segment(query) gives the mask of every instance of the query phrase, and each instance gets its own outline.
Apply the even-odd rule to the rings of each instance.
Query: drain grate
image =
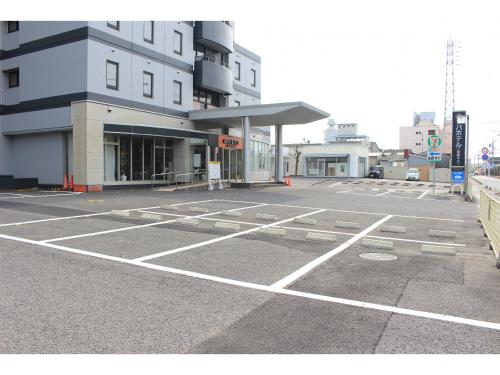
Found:
[[[379,261],[385,261],[394,260],[398,259],[398,257],[394,255],[390,254],[380,253],[363,253],[358,255],[360,256],[360,257],[365,259]]]

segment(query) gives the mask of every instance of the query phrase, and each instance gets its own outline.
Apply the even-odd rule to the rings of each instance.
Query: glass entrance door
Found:
[[[236,149],[230,149],[230,179],[234,180],[237,179],[237,154]]]
[[[226,148],[227,149],[222,149],[223,158],[222,159],[223,174],[222,177],[225,180],[230,180],[230,167],[231,163],[230,158],[230,150]]]

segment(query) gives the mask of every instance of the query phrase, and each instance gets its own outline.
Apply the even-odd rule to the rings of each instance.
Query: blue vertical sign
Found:
[[[465,118],[466,111],[454,111],[452,119],[452,167],[465,167],[465,156],[466,134],[466,123],[460,123],[457,121],[457,117]]]

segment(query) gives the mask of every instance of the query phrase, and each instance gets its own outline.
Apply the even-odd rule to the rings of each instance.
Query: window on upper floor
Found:
[[[108,27],[113,29],[115,30],[119,30],[120,28],[120,21],[107,21],[107,25]]]
[[[433,129],[434,130],[428,130],[428,135],[435,135],[436,133],[437,132]]]
[[[236,61],[235,62],[235,80],[240,81],[241,77],[240,79],[241,70],[241,66],[240,62]]]
[[[19,85],[19,69],[15,69],[7,72],[8,76],[8,88],[12,88],[20,86]]]
[[[180,55],[184,54],[183,53],[183,34],[180,32],[176,30],[174,30],[174,53]]]
[[[256,85],[256,71],[255,69],[251,69],[251,86],[255,87]]]
[[[106,63],[106,87],[110,89],[118,90],[119,84],[119,64],[116,62],[112,62],[114,61],[107,60]]]
[[[143,71],[143,95],[144,97],[153,98],[153,73]]]
[[[19,30],[19,21],[7,21],[7,32],[10,33],[15,32]]]
[[[143,38],[144,40],[145,41],[152,44],[154,43],[154,21],[145,21],[144,24]]]
[[[173,83],[173,103],[176,104],[182,104],[182,82],[174,80]]]

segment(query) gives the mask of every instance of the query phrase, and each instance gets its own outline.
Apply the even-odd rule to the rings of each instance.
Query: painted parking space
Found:
[[[327,242],[312,242],[297,233],[287,233],[286,238],[276,238],[256,232],[210,244],[187,251],[172,254],[145,261],[155,264],[187,270],[241,281],[268,285],[292,272],[306,263],[329,251],[334,245]]]
[[[177,228],[155,225],[156,226],[142,227],[137,229],[115,232],[83,237],[72,238],[51,243],[57,245],[65,246],[81,250],[128,259],[132,259],[157,253],[167,251],[213,239],[219,236],[215,233],[211,234],[196,232],[178,227]]]
[[[26,211],[16,210],[15,207],[7,206],[12,208],[6,208],[5,204],[0,204],[0,229],[2,225],[7,225],[13,223],[20,223],[28,221],[49,219],[53,216],[41,213],[37,213]]]
[[[422,254],[419,250],[424,240],[420,232],[436,228],[459,231],[464,224],[475,228],[447,241],[459,243],[474,251],[481,233],[477,225],[469,222],[447,220],[439,209],[429,209],[428,217],[390,215],[390,208],[367,206],[365,211],[348,209],[349,199],[345,205],[346,209],[321,208],[321,203],[304,200],[300,202],[277,203],[272,200],[273,193],[241,194],[228,192],[233,201],[221,194],[200,200],[201,193],[189,202],[187,198],[177,200],[164,195],[155,200],[151,206],[133,210],[135,214],[128,218],[109,215],[78,219],[61,218],[57,221],[41,223],[45,237],[28,231],[15,232],[13,228],[0,229],[0,242],[24,244],[55,253],[73,253],[71,259],[79,259],[83,262],[110,262],[114,265],[127,266],[119,272],[128,273],[136,269],[141,279],[163,274],[186,279],[195,284],[208,283],[216,290],[243,289],[268,295],[272,312],[281,303],[279,310],[284,315],[295,302],[299,312],[306,306],[325,306],[325,311],[343,313],[337,319],[341,328],[350,329],[353,313],[357,312],[366,319],[377,319],[373,326],[355,323],[366,329],[372,327],[376,343],[390,316],[403,316],[407,319],[418,317],[424,321],[444,321],[456,327],[486,327],[491,330],[500,330],[495,324],[500,320],[495,314],[483,315],[468,306],[479,306],[485,298],[492,298],[492,287],[482,294],[476,289],[485,282],[478,281],[475,263],[479,258]],[[395,242],[392,250],[374,249],[363,245],[364,239],[380,239]],[[463,301],[446,303],[446,285],[462,285],[453,296],[453,300],[465,296]],[[309,232],[336,235],[335,242],[307,239]],[[366,253],[391,254],[398,259],[386,261],[361,258]],[[408,227],[407,233],[387,233],[379,231],[383,225]],[[129,211],[128,202],[116,200],[105,207]],[[193,352],[217,351],[217,344],[208,341]],[[238,230],[216,229],[215,222],[240,224]],[[261,233],[261,228],[285,230],[283,237]],[[198,225],[179,224],[176,220],[187,217],[199,219]],[[161,214],[160,222],[151,218],[139,219],[140,213]],[[336,221],[359,224],[357,228],[337,227]],[[314,224],[294,222],[296,217],[316,220]],[[379,194],[389,189],[362,188],[370,193]],[[232,210],[242,215],[223,215],[222,211]],[[314,316],[315,325],[322,324],[327,320]],[[163,204],[178,205],[177,209],[161,208]],[[179,287],[174,291],[180,295],[190,292]],[[358,340],[366,339],[367,335],[360,330]],[[323,183],[333,194],[340,185],[330,188]],[[344,344],[343,349],[349,348],[341,336],[337,338]],[[268,326],[279,327],[274,318]],[[87,223],[79,228],[74,227],[77,222]],[[108,270],[114,267],[109,263],[103,263]],[[254,319],[262,324],[262,314]],[[158,277],[160,284],[168,278]],[[318,349],[315,341],[310,348]]]
[[[312,225],[296,223],[296,222],[287,223],[286,226],[304,230],[313,230],[330,231],[334,232],[354,234],[358,233],[363,229],[374,223],[385,215],[381,214],[375,213],[346,212],[340,211],[328,210],[316,214],[310,217],[316,220],[316,224]]]
[[[0,227],[1,233],[35,240],[48,240],[61,237],[82,235],[88,233],[126,228],[135,225],[139,225],[145,223],[138,220],[125,220],[112,217],[109,215],[100,215],[102,216],[86,217],[55,221],[45,221]]]
[[[461,285],[464,280],[464,261],[457,257],[429,256],[423,256],[419,254],[401,253],[368,248],[358,243],[323,264],[315,270],[293,284],[289,288],[306,292],[324,295],[332,295],[342,298],[348,298],[380,304],[396,306],[405,292],[410,280],[432,280],[438,284],[444,283],[457,285]],[[396,254],[397,259],[384,261],[364,259],[359,255],[371,252]],[[428,310],[422,305],[413,304],[412,308],[419,310],[431,311],[435,313],[445,313],[438,308]],[[475,315],[469,315],[468,318],[477,319],[482,317]],[[421,299],[426,300],[425,291],[419,291],[423,294]],[[433,294],[429,290],[429,295]]]

